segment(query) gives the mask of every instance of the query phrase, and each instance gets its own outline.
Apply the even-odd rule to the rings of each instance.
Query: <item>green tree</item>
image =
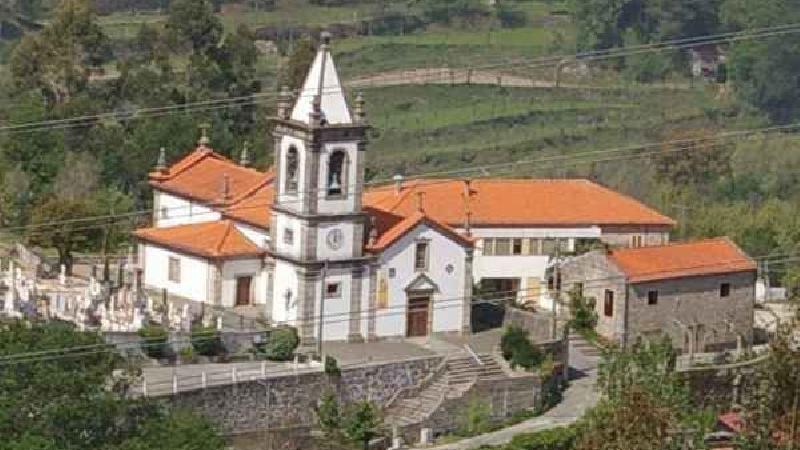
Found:
[[[97,23],[88,0],[62,0],[53,20],[39,34],[26,36],[20,43],[11,57],[11,72],[17,85],[24,89],[39,89],[50,102],[57,104],[68,102],[71,98],[86,88],[92,70],[110,59],[111,51],[109,42],[101,27]]]
[[[217,432],[204,420],[184,412],[173,411],[149,402],[125,398],[126,387],[115,381],[114,371],[121,363],[99,334],[75,331],[72,325],[56,322],[45,324],[17,321],[0,324],[0,357],[5,361],[0,367],[0,436],[0,450],[43,450],[92,448],[115,450],[173,449],[220,450],[224,448],[224,442]],[[90,351],[67,353],[62,349],[76,347],[94,349]],[[24,357],[19,355],[47,352],[47,357]]]
[[[102,232],[96,223],[92,224],[81,223],[85,218],[97,215],[96,210],[91,202],[85,199],[64,199],[56,197],[51,197],[34,207],[31,216],[31,226],[27,232],[28,241],[32,244],[54,249],[58,252],[59,263],[65,266],[68,274],[72,274],[73,252],[81,249],[96,248],[102,236]]]
[[[364,450],[368,449],[370,440],[378,436],[381,430],[382,422],[378,409],[372,402],[366,401],[360,401],[349,407],[343,423],[344,434],[353,442],[361,445]]]
[[[316,54],[316,50],[311,39],[306,38],[297,42],[291,54],[282,78],[282,84],[286,86],[291,90],[297,90],[301,88],[305,80],[306,75],[313,61]]]

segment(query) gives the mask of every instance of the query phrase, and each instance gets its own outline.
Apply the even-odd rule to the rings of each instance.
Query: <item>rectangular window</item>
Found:
[[[729,297],[730,295],[730,283],[722,283],[720,286],[720,297]]]
[[[486,238],[482,240],[483,244],[483,255],[487,256],[491,256],[494,255],[494,239],[490,238]]]
[[[180,283],[181,280],[180,259],[176,257],[169,257],[168,264],[168,277],[169,281],[176,283]]]
[[[341,284],[337,282],[335,283],[326,283],[325,294],[327,298],[339,298],[341,295]]]
[[[634,248],[639,248],[644,246],[644,241],[643,236],[639,235],[633,235],[631,238],[631,247]]]
[[[417,242],[415,249],[415,255],[414,266],[415,270],[420,271],[424,271],[428,269],[428,252],[429,242]]]
[[[539,239],[535,238],[531,238],[529,244],[530,250],[530,254],[533,255],[541,255],[542,253],[542,241]]]
[[[512,242],[512,254],[515,255],[522,255],[523,253],[523,248],[522,239],[515,238]]]
[[[652,291],[648,291],[648,305],[657,305],[658,301],[658,291],[654,290],[650,290]]]
[[[606,289],[604,295],[604,315],[607,317],[613,317],[614,296],[614,292],[612,290]]]
[[[561,253],[564,254],[569,252],[570,250],[570,244],[569,239],[559,239],[559,248]]]
[[[496,238],[495,241],[495,255],[500,256],[507,256],[511,254],[511,240],[508,238]]]
[[[169,217],[169,208],[167,207],[161,207],[160,212],[161,219],[168,219]]]
[[[573,284],[573,292],[581,296],[583,296],[584,283],[578,282]]]
[[[286,228],[285,230],[284,228],[283,238],[284,244],[291,245],[293,244],[293,230],[288,228]]]
[[[542,241],[542,248],[541,253],[544,255],[555,255],[557,246],[557,240],[552,238],[547,238]]]

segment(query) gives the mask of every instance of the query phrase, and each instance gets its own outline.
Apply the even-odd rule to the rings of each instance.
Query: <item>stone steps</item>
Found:
[[[434,413],[443,399],[456,399],[462,397],[472,386],[476,380],[493,379],[504,377],[505,373],[493,355],[482,354],[477,356],[481,363],[479,363],[471,356],[456,357],[447,361],[445,370],[440,379],[436,381],[412,398],[400,400],[387,411],[387,422],[401,427],[419,424]]]

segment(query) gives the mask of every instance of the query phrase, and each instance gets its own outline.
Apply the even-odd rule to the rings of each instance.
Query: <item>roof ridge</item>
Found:
[[[227,240],[230,235],[232,227],[235,227],[230,220],[226,219],[222,220],[222,222],[224,225],[223,235],[217,244],[215,250],[217,255],[221,254]]]

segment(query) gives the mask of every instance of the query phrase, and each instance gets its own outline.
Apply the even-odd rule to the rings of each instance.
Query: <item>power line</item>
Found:
[[[404,177],[404,181],[420,180],[426,177],[463,176],[475,173],[484,173],[488,171],[542,163],[562,166],[566,164],[586,164],[644,158],[667,153],[675,153],[691,150],[696,144],[705,145],[709,148],[716,148],[727,144],[713,142],[720,140],[727,140],[765,133],[771,133],[795,130],[800,127],[800,122],[791,124],[725,132],[697,139],[679,139],[599,150],[518,160],[510,162],[489,164],[442,171],[432,171]],[[93,216],[14,227],[1,227],[0,232],[7,232],[33,230],[55,226],[78,224],[103,221],[104,222],[82,230],[108,226],[108,221],[129,220],[144,215],[152,214],[155,209],[144,209],[133,212]],[[364,186],[376,186],[371,192],[394,189],[392,178],[383,178],[364,183]],[[270,203],[243,206],[234,206],[207,213],[225,215],[235,211],[269,207]],[[439,180],[425,180],[424,184],[411,185],[412,188],[422,187],[451,182],[451,179]],[[324,192],[326,187],[298,191],[296,194],[283,194],[283,196],[292,197],[296,195]],[[185,210],[189,207],[180,206],[166,209],[168,212],[172,210]],[[192,214],[170,216],[170,219],[196,216]],[[617,155],[622,153],[640,151],[640,152],[633,155]],[[605,158],[590,158],[596,155],[609,155]],[[354,183],[347,186],[352,189],[358,186]],[[674,148],[658,148],[665,146],[677,146]],[[641,151],[651,149],[648,153]],[[275,194],[280,200],[281,195]]]

